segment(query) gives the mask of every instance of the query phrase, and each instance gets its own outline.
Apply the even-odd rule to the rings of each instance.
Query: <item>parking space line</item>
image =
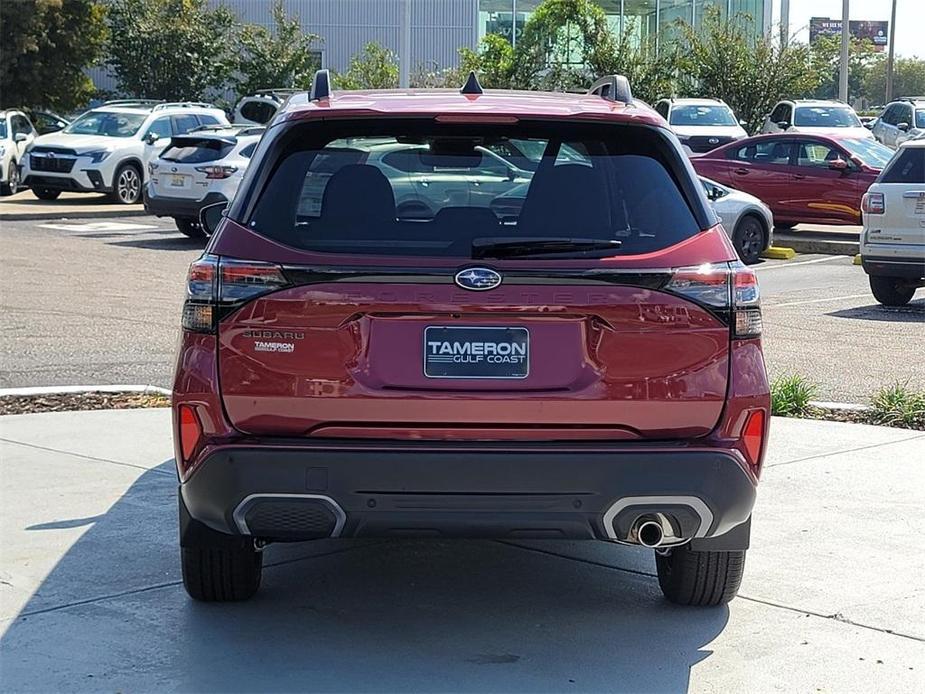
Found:
[[[835,256],[829,256],[802,261],[781,263],[776,265],[760,266],[753,268],[756,271],[764,271],[785,268],[790,268],[805,265],[832,261],[834,260],[843,259],[847,256]]]

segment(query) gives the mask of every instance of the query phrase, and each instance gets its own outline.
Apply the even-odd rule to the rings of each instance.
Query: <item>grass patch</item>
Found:
[[[901,383],[895,383],[880,389],[873,397],[871,403],[873,408],[872,419],[877,424],[910,428],[925,428],[925,390],[919,391],[912,389]]]
[[[808,415],[811,409],[810,402],[814,397],[817,391],[817,385],[797,373],[776,378],[771,383],[771,397],[772,415],[779,416],[799,417]]]

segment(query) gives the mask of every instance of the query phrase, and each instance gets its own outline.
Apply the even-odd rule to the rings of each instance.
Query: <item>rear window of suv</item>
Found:
[[[189,138],[174,138],[173,143],[162,152],[161,158],[165,160],[180,163],[201,163],[215,161],[222,159],[228,155],[235,145],[235,140],[229,141],[212,138],[193,139]]]
[[[579,239],[611,243],[611,250],[594,252],[593,257],[651,252],[679,243],[712,223],[694,179],[669,140],[652,129],[638,126],[588,126],[564,122],[509,125],[441,125],[430,121],[343,122],[336,125],[298,124],[278,137],[260,163],[252,182],[265,181],[259,189],[250,188],[231,215],[238,219],[249,208],[248,226],[263,235],[290,246],[322,252],[351,254],[472,257],[475,245],[524,239]],[[523,168],[523,153],[540,154],[534,168]],[[557,257],[574,257],[568,251]]]
[[[878,183],[892,183],[925,184],[925,147],[906,147],[899,152],[888,167],[882,173]]]

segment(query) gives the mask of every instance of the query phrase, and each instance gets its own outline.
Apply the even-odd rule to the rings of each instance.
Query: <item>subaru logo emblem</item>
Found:
[[[478,267],[468,268],[459,272],[455,276],[455,283],[462,288],[475,291],[483,291],[493,289],[500,285],[502,281],[501,275],[497,272],[488,268]]]
[[[54,158],[55,156],[54,152],[48,152],[47,155],[48,158]]]
[[[171,167],[171,172],[177,172],[177,167]]]
[[[719,143],[719,139],[714,137],[710,138],[709,137],[708,143],[711,144],[717,144]]]

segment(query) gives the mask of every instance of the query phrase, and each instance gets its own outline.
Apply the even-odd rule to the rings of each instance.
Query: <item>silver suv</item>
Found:
[[[890,103],[872,125],[871,130],[875,138],[883,144],[895,148],[908,140],[916,139],[925,135],[925,96],[921,97],[907,97],[899,99]]]

